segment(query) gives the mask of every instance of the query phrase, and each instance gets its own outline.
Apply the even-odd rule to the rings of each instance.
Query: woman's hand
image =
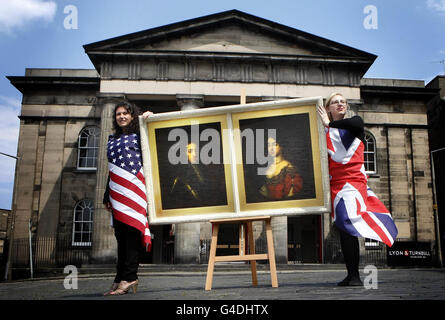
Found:
[[[112,212],[112,206],[110,202],[108,202],[104,204],[105,207],[107,211]]]
[[[327,127],[329,126],[330,121],[325,108],[323,106],[319,105],[317,108],[317,111],[324,126]]]
[[[154,114],[154,113],[150,111],[147,111],[143,113],[142,116],[145,121],[149,116],[150,116]]]

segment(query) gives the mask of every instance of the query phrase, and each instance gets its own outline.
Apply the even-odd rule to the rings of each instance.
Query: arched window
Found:
[[[372,174],[376,173],[376,145],[374,136],[370,133],[365,131],[364,144],[364,162],[365,170],[367,174]]]
[[[77,168],[82,170],[89,169],[96,169],[97,165],[97,158],[99,147],[100,131],[98,127],[85,127],[80,133],[78,139],[78,157]]]
[[[91,246],[92,242],[92,230],[93,224],[94,204],[92,200],[84,199],[77,203],[74,209],[73,225],[73,229],[72,246]]]

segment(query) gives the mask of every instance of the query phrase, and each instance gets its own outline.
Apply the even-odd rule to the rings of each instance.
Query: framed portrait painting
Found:
[[[239,191],[240,211],[256,211],[268,209],[303,208],[311,206],[320,206],[324,204],[320,157],[320,146],[317,131],[317,118],[315,109],[308,106],[296,106],[269,110],[253,111],[237,113],[232,116],[234,131],[239,133],[235,140],[235,147],[237,158],[237,174]]]
[[[149,168],[146,180],[149,208],[149,216],[152,222],[182,218],[192,216],[196,219],[203,219],[202,215],[207,217],[220,213],[234,212],[233,206],[232,181],[229,156],[230,152],[227,139],[223,134],[227,128],[227,120],[225,114],[216,116],[198,117],[149,122],[143,127],[147,134],[142,137],[144,168]]]

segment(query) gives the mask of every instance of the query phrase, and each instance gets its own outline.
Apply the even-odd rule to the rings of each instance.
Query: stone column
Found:
[[[200,223],[182,223],[175,225],[175,244],[174,249],[175,263],[182,264],[199,264],[200,228]],[[195,95],[177,95],[177,102],[181,110],[188,110],[200,108],[204,105],[203,100],[203,96]]]
[[[114,263],[117,255],[117,245],[111,225],[111,213],[106,210],[103,204],[103,198],[108,176],[108,164],[106,152],[106,147],[109,135],[112,134],[112,120],[114,108],[119,98],[124,98],[115,95],[111,96],[105,94],[101,94],[98,98],[98,104],[102,107],[101,116],[101,134],[98,158],[97,160],[95,209],[93,223],[93,236],[91,258],[91,263]]]
[[[199,262],[200,231],[200,223],[182,223],[175,225],[175,245],[174,247],[175,263],[180,264],[198,264]]]
[[[203,95],[195,95],[183,94],[179,94],[177,95],[176,96],[177,103],[181,110],[181,111],[186,110],[191,110],[201,108],[204,106],[204,99]]]
[[[287,264],[288,260],[288,245],[287,241],[288,239],[287,220],[287,216],[279,216],[271,218],[271,224],[274,244],[276,263],[279,264]]]

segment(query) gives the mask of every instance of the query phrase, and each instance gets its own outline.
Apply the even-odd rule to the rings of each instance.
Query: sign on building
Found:
[[[387,248],[387,262],[388,266],[432,266],[432,259],[431,242],[400,241],[396,241],[391,248]]]

